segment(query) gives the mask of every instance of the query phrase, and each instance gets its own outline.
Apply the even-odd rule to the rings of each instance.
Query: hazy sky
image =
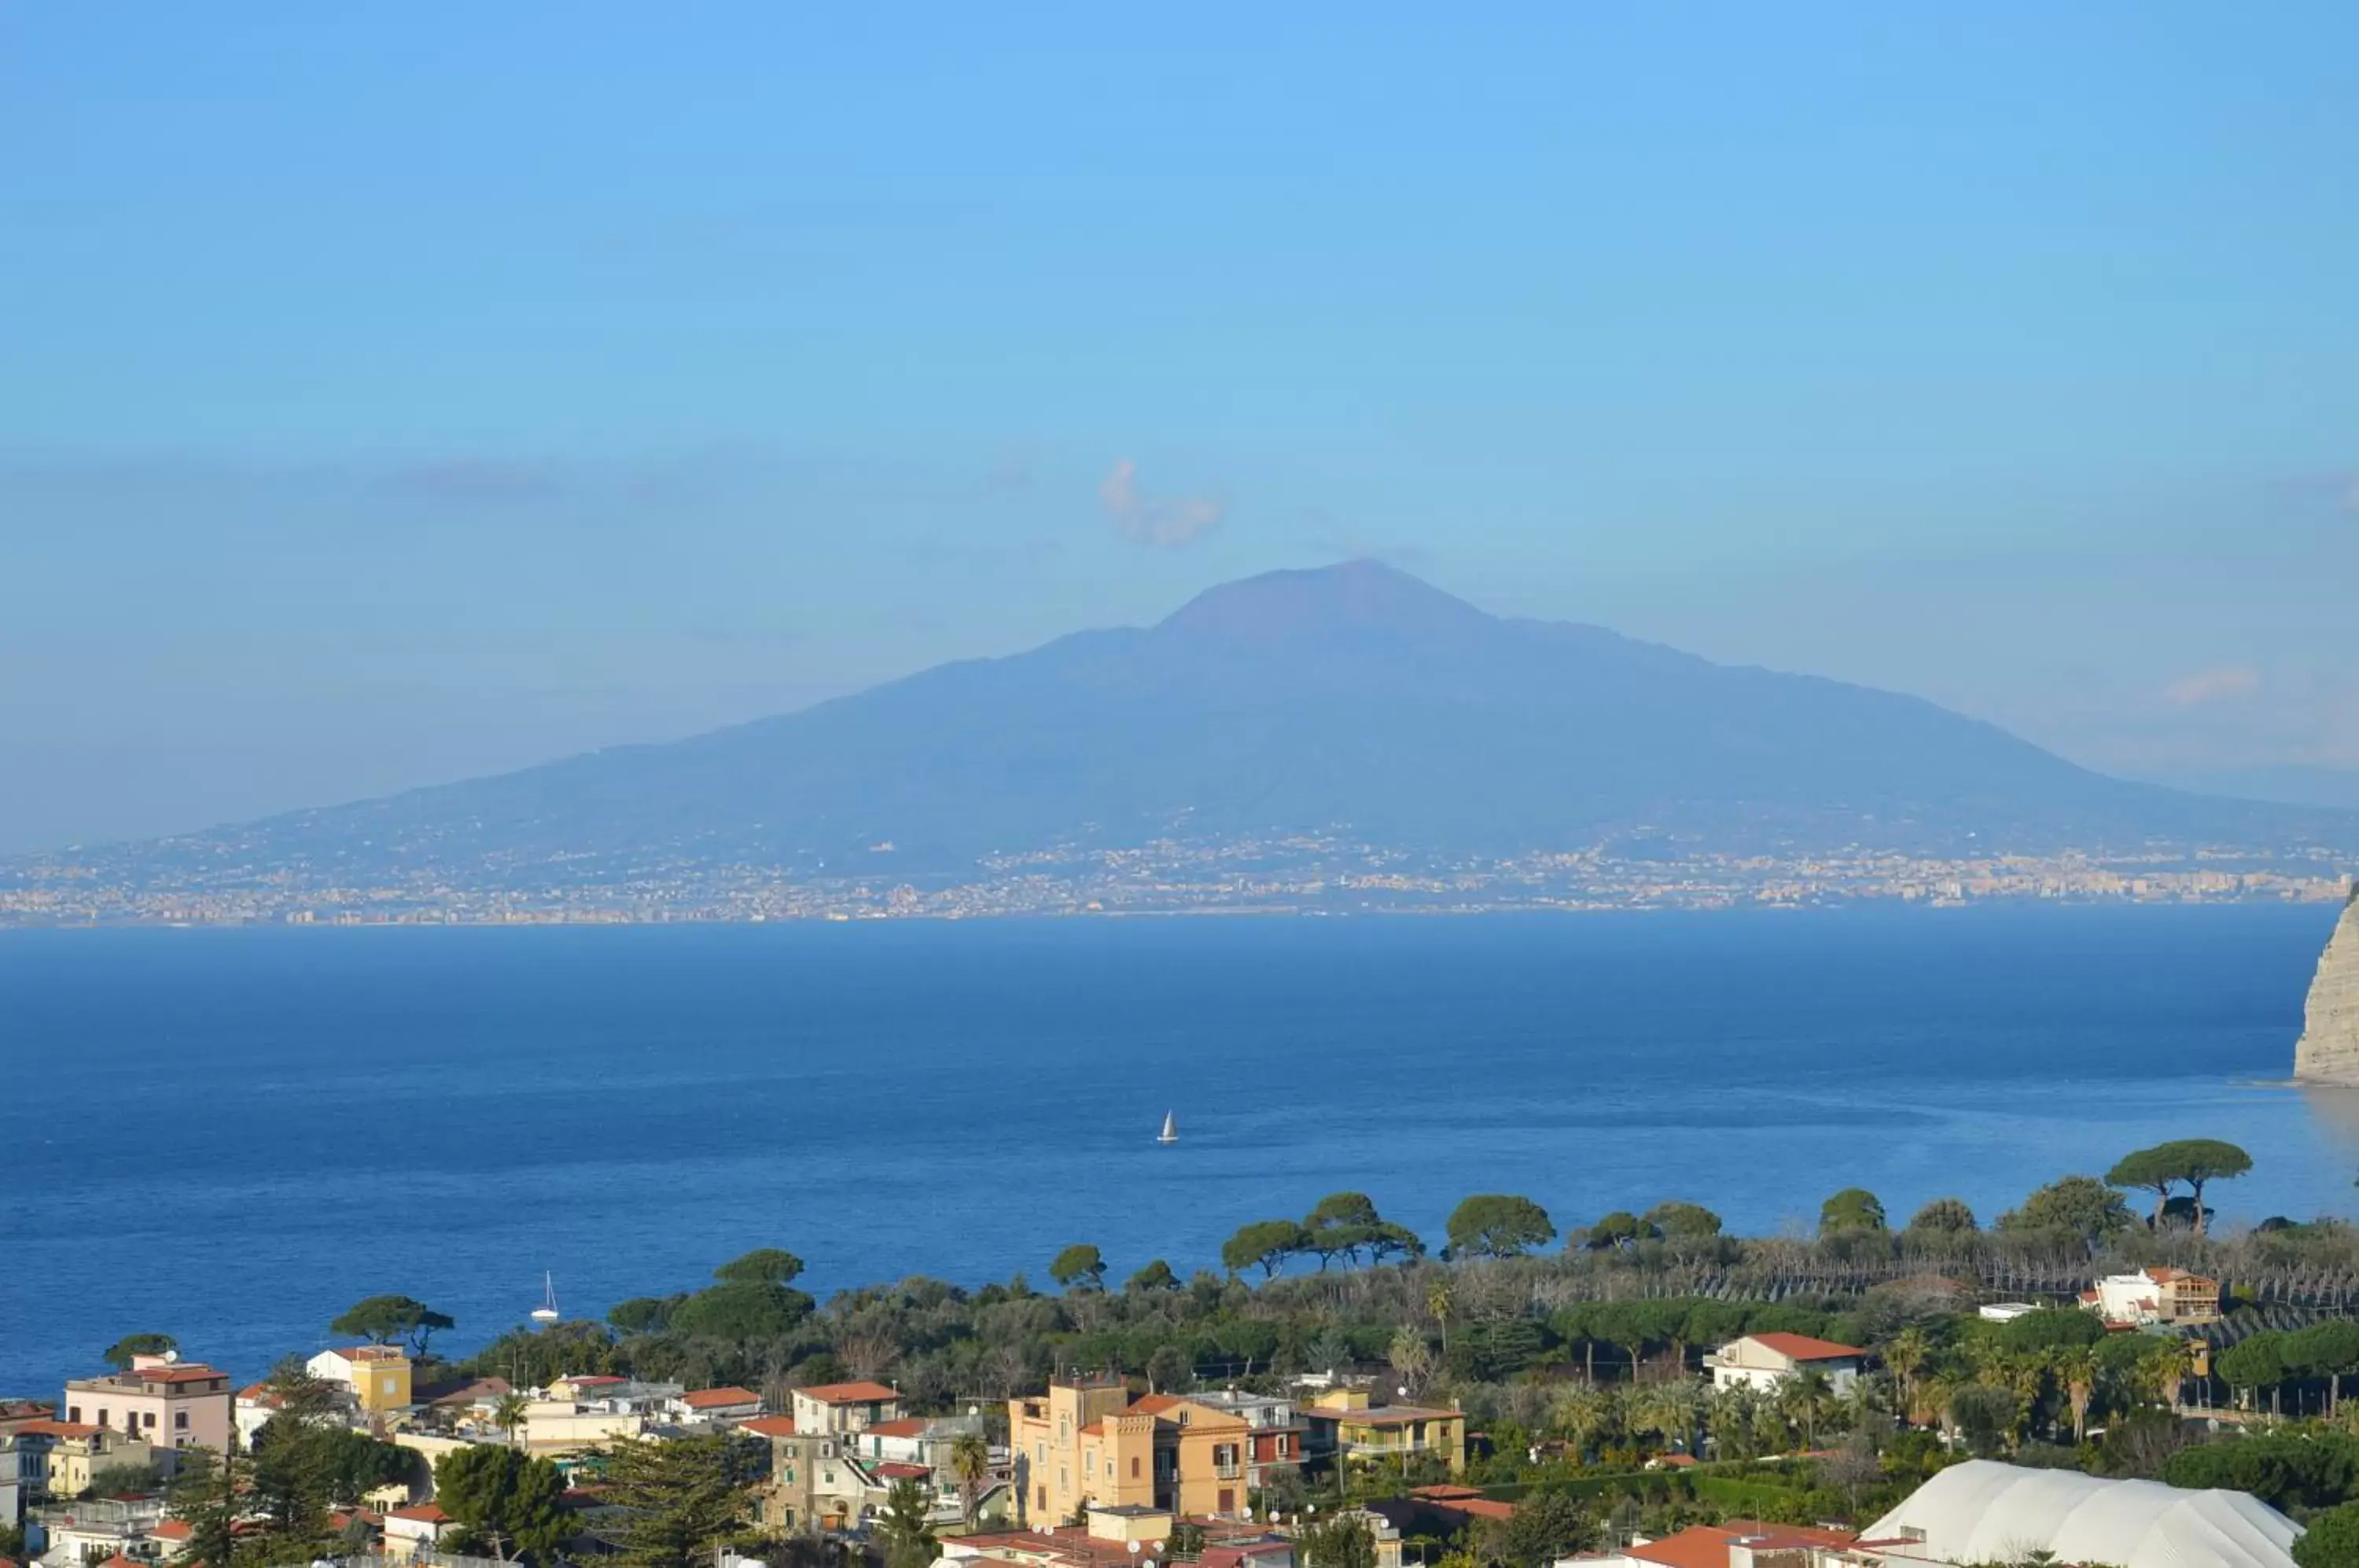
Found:
[[[2194,779],[2264,766],[2359,764],[2359,5],[2156,5],[1415,7],[794,7],[766,5],[0,5],[0,850],[175,828],[485,771],[614,740],[669,737],[1086,625],[1149,620],[1218,580],[1374,552],[1498,611],[1596,621],[1706,654],[1917,691],[2107,768]]]

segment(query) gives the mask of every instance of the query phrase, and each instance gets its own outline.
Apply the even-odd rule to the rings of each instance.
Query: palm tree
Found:
[[[950,1466],[960,1495],[962,1522],[972,1525],[974,1521],[977,1501],[990,1475],[989,1449],[985,1439],[980,1433],[962,1433],[952,1443],[950,1455]]]
[[[2140,1356],[2136,1363],[2139,1384],[2159,1403],[2168,1408],[2175,1408],[2190,1368],[2191,1346],[2184,1342],[2166,1339],[2160,1340]]]
[[[1551,1419],[1571,1447],[1576,1463],[1586,1463],[1589,1443],[1604,1429],[1610,1415],[1609,1401],[1603,1391],[1592,1385],[1567,1385],[1557,1391],[1551,1406]]]
[[[1427,1308],[1440,1328],[1442,1355],[1446,1357],[1448,1350],[1448,1323],[1454,1311],[1454,1292],[1451,1280],[1444,1275],[1436,1278],[1429,1286],[1426,1297]]]
[[[1685,1452],[1692,1452],[1698,1421],[1699,1386],[1684,1378],[1655,1384],[1637,1392],[1631,1405],[1632,1423],[1642,1430],[1651,1431]]]
[[[1432,1352],[1419,1331],[1408,1324],[1404,1324],[1396,1331],[1388,1347],[1387,1359],[1397,1375],[1414,1390],[1421,1389],[1432,1367]]]
[[[2086,1441],[2087,1413],[2095,1389],[2099,1366],[2093,1346],[2082,1345],[2059,1348],[2051,1354],[2049,1368],[2066,1392],[2076,1445]]]
[[[1912,1419],[1916,1411],[1912,1398],[1915,1379],[1930,1360],[1932,1345],[1921,1328],[1912,1327],[1900,1331],[1886,1347],[1883,1354],[1884,1362],[1897,1380],[1900,1410]]]
[[[1815,1432],[1819,1420],[1832,1391],[1832,1386],[1825,1373],[1812,1367],[1805,1367],[1778,1380],[1777,1392],[1779,1413],[1802,1428],[1804,1447],[1815,1447]]]
[[[529,1402],[520,1394],[511,1391],[499,1397],[492,1411],[494,1422],[506,1434],[511,1445],[514,1445],[516,1429],[526,1423]]]

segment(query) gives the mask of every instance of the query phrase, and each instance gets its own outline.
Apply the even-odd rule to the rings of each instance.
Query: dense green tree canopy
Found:
[[[2067,1234],[2091,1245],[2104,1241],[2135,1223],[2119,1192],[2092,1176],[2067,1176],[2034,1191],[2018,1209],[2001,1214],[1997,1227],[2004,1232]]]
[[[717,1268],[713,1277],[722,1282],[764,1284],[782,1286],[790,1284],[804,1270],[803,1259],[782,1248],[767,1247],[750,1251]]]
[[[1051,1262],[1049,1271],[1051,1279],[1062,1288],[1095,1290],[1103,1288],[1106,1267],[1099,1248],[1091,1244],[1075,1244],[1061,1249]]]
[[[1508,1568],[1542,1568],[1599,1543],[1597,1522],[1578,1498],[1565,1491],[1543,1488],[1526,1497],[1506,1519],[1489,1522],[1477,1535],[1477,1552],[1482,1561]]]
[[[637,1297],[620,1301],[609,1310],[606,1321],[622,1333],[636,1334],[658,1333],[669,1326],[673,1313],[690,1297],[683,1291],[666,1297]]]
[[[1158,1258],[1151,1261],[1130,1277],[1125,1283],[1125,1290],[1131,1292],[1160,1292],[1179,1290],[1180,1283],[1167,1261]]]
[[[1930,1235],[1962,1235],[1975,1233],[1979,1226],[1973,1210],[1961,1199],[1950,1197],[1933,1200],[1924,1205],[1911,1216],[1908,1227],[1908,1231]]]
[[[2224,1488],[2249,1492],[2276,1508],[2293,1512],[2335,1506],[2352,1498],[2359,1487],[2359,1441],[2334,1432],[2309,1434],[2277,1433],[2231,1438],[2192,1446],[2170,1456],[2162,1466],[2162,1479],[2171,1486],[2190,1488]]]
[[[739,1342],[780,1338],[788,1334],[813,1311],[814,1303],[810,1296],[775,1283],[745,1281],[716,1284],[690,1296],[671,1312],[670,1325],[684,1334]]]
[[[1476,1194],[1462,1201],[1449,1218],[1446,1231],[1451,1257],[1498,1258],[1515,1256],[1546,1245],[1554,1238],[1555,1229],[1545,1210],[1527,1197],[1510,1194]]]
[[[886,1554],[886,1568],[929,1568],[939,1555],[936,1538],[929,1521],[929,1499],[916,1479],[905,1477],[893,1481],[887,1495],[886,1505],[876,1522],[875,1534]]]
[[[1652,1227],[1666,1239],[1688,1241],[1704,1240],[1719,1236],[1723,1228],[1721,1217],[1710,1210],[1695,1203],[1682,1201],[1668,1201],[1656,1205],[1642,1215],[1642,1224]]]
[[[1614,1211],[1602,1216],[1578,1236],[1581,1245],[1593,1252],[1625,1248],[1643,1238],[1649,1238],[1658,1234],[1652,1225],[1643,1225],[1636,1215],[1627,1211]]]
[[[2359,1502],[2346,1502],[2310,1518],[2305,1535],[2295,1542],[2290,1552],[2299,1568],[2359,1568]]]
[[[1314,1524],[1300,1535],[1303,1557],[1308,1568],[1375,1568],[1376,1558],[1375,1536],[1364,1519],[1346,1516]]]
[[[562,1503],[567,1481],[552,1462],[500,1444],[474,1443],[445,1453],[434,1465],[435,1502],[478,1541],[479,1548],[503,1558],[517,1552],[540,1562],[554,1554],[569,1529]]]
[[[2206,1228],[2202,1200],[2203,1188],[2212,1181],[2234,1179],[2249,1171],[2253,1163],[2248,1153],[2234,1144],[2215,1139],[2186,1139],[2170,1141],[2126,1155],[2107,1172],[2105,1181],[2114,1186],[2155,1192],[2154,1224],[2158,1227],[2164,1223],[2175,1185],[2185,1184],[2190,1189],[2187,1213],[2199,1235]]]
[[[389,1344],[406,1338],[412,1352],[423,1357],[433,1332],[453,1328],[455,1320],[407,1295],[388,1294],[366,1298],[331,1322],[330,1332],[342,1335],[355,1335],[375,1344]]]
[[[724,1435],[661,1441],[624,1439],[601,1451],[601,1486],[605,1500],[622,1511],[614,1530],[620,1562],[631,1568],[705,1568],[716,1546],[733,1540],[745,1526],[756,1454],[752,1446]]]
[[[127,1370],[136,1356],[167,1356],[177,1350],[177,1342],[171,1335],[159,1333],[142,1333],[125,1335],[103,1352],[103,1360],[119,1370]]]
[[[1262,1269],[1265,1278],[1275,1275],[1288,1258],[1304,1251],[1309,1243],[1308,1232],[1299,1222],[1280,1219],[1254,1222],[1241,1227],[1222,1246],[1222,1263],[1234,1273],[1254,1266]]]
[[[1868,1231],[1880,1232],[1887,1228],[1886,1212],[1879,1199],[1865,1189],[1852,1186],[1834,1193],[1822,1205],[1820,1222],[1821,1232]]]

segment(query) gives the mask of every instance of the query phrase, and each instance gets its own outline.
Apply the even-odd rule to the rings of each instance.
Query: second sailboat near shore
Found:
[[[1168,1110],[1156,1141],[1159,1144],[1166,1145],[1175,1144],[1179,1139],[1173,1113]]]

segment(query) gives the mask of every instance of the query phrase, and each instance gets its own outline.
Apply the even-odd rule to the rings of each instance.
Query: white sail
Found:
[[[1173,1112],[1168,1111],[1157,1141],[1163,1144],[1170,1144],[1179,1141]]]
[[[554,1293],[553,1274],[545,1273],[545,1289],[543,1304],[529,1314],[535,1322],[546,1323],[558,1322],[561,1315],[558,1308]]]

